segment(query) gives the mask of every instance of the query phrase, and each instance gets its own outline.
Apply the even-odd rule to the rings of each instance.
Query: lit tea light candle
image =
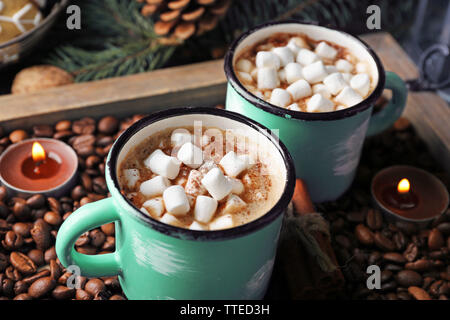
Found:
[[[449,195],[446,187],[439,179],[424,170],[409,166],[394,166],[382,170],[373,178],[371,189],[373,198],[375,202],[389,217],[416,222],[427,222],[432,220],[437,217],[445,211],[449,204]]]
[[[0,180],[7,189],[9,193],[27,196],[37,193],[41,193],[50,196],[60,196],[69,191],[76,181],[76,175],[78,164],[78,158],[75,152],[71,147],[59,140],[40,138],[26,140],[8,147],[0,158]]]

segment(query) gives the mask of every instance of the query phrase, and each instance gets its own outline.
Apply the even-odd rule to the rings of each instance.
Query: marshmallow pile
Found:
[[[251,92],[258,97],[274,105],[294,111],[313,112],[329,112],[348,108],[364,100],[369,94],[371,90],[371,79],[368,73],[368,66],[363,62],[357,62],[353,56],[346,54],[346,59],[339,58],[337,49],[326,42],[319,42],[313,49],[302,37],[294,36],[289,39],[286,46],[278,47],[263,46],[264,50],[258,51],[255,57],[241,58],[234,64],[237,75],[242,84]]]
[[[151,171],[152,175],[150,179],[141,182],[139,169],[126,169],[122,171],[128,189],[133,190],[140,194],[145,200],[142,204],[141,211],[164,223],[180,227],[187,227],[192,230],[220,230],[234,227],[236,223],[233,214],[247,210],[247,203],[238,196],[244,192],[245,186],[239,177],[251,167],[249,155],[241,155],[231,151],[224,155],[217,163],[204,159],[202,148],[193,143],[193,136],[185,131],[174,130],[171,135],[172,156],[168,155],[160,149],[154,150],[143,162],[145,169]],[[192,219],[184,219],[191,215],[193,221],[190,225],[186,225],[185,221],[192,221]],[[182,174],[184,178],[187,172],[187,178],[179,179]]]

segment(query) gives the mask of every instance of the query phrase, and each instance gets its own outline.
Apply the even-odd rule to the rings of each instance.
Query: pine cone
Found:
[[[154,16],[156,21],[154,28],[156,34],[165,37],[174,37],[181,40],[185,40],[194,35],[200,35],[215,28],[218,24],[219,18],[225,14],[230,6],[231,0],[137,0],[137,1],[146,3],[141,10],[142,15],[147,16]]]

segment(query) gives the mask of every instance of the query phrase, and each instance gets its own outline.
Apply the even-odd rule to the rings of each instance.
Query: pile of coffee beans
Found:
[[[423,143],[414,132],[407,120],[402,119],[390,130],[366,142],[355,182],[351,189],[339,201],[323,204],[318,208],[330,222],[333,246],[346,279],[346,290],[337,298],[366,299],[447,299],[450,295],[449,289],[450,277],[449,257],[450,243],[450,210],[426,229],[409,223],[389,223],[373,205],[370,196],[370,181],[374,174],[382,168],[396,164],[407,164],[420,167],[435,174],[448,185],[450,180],[435,163]],[[17,130],[5,135],[0,129],[0,154],[10,145],[31,137],[51,137],[65,141],[74,148],[79,157],[79,182],[69,194],[58,199],[36,195],[29,198],[7,197],[5,188],[0,187],[0,300],[13,299],[18,300],[39,299],[116,300],[125,299],[117,277],[97,278],[75,277],[60,264],[55,252],[55,240],[60,226],[65,219],[80,206],[109,196],[104,175],[106,157],[113,143],[120,133],[144,115],[137,115],[123,120],[108,115],[98,121],[91,118],[84,118],[76,121],[62,120],[53,126],[37,125],[31,131]],[[107,224],[83,234],[76,242],[76,250],[85,254],[100,254],[113,252],[115,248],[115,235],[114,224]],[[382,269],[381,290],[369,290],[366,285],[367,266],[376,264]]]
[[[113,143],[120,133],[143,116],[138,115],[120,121],[111,115],[96,121],[90,117],[71,122],[67,120],[60,121],[53,126],[45,125],[35,125],[31,132],[23,130],[16,130],[7,135],[0,133],[0,154],[10,145],[31,137],[51,137],[65,141],[74,148],[79,157],[79,182],[69,194],[60,198],[46,197],[42,195],[35,195],[27,199],[16,197],[8,197],[4,187],[0,187],[0,300],[8,299],[21,300],[39,299],[116,300],[125,299],[117,277],[94,278],[76,277],[61,265],[55,253],[55,240],[60,226],[66,218],[80,206],[109,196],[104,175],[106,157]],[[76,242],[76,251],[86,254],[99,254],[110,253],[115,250],[115,235],[114,224],[107,224],[85,233]]]
[[[372,202],[370,192],[370,180],[381,169],[392,165],[401,164],[417,166],[435,174],[449,187],[449,178],[440,167],[436,165],[426,148],[406,119],[400,119],[392,129],[379,136],[369,139],[364,146],[363,153],[357,176],[351,190],[338,201],[321,205],[319,209],[330,222],[333,246],[346,281],[345,298],[379,300],[405,300],[416,299],[420,300],[437,299],[447,300],[450,296],[450,213],[449,209],[439,218],[427,226],[419,226],[413,223],[388,221]],[[371,265],[379,266],[381,270],[381,289],[368,290],[366,279],[370,276],[366,268]]]

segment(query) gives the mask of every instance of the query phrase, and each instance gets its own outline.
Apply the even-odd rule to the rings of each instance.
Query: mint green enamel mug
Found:
[[[225,71],[228,81],[226,109],[240,113],[262,124],[278,133],[280,138],[288,148],[294,160],[297,176],[306,182],[314,202],[323,202],[337,199],[349,188],[355,175],[365,137],[379,133],[389,127],[400,117],[406,104],[407,90],[405,84],[395,73],[385,72],[380,60],[372,49],[360,39],[344,32],[314,24],[310,24],[297,21],[286,21],[261,25],[245,33],[232,44],[225,60]],[[244,50],[276,33],[302,33],[315,40],[326,40],[346,48],[358,59],[368,64],[370,73],[376,85],[372,93],[361,103],[340,111],[317,113],[297,112],[275,106],[255,96],[243,86],[237,78],[233,67],[237,59]],[[379,112],[373,114],[373,106],[382,93],[384,89],[392,89],[392,98],[387,106]]]
[[[292,196],[295,183],[295,173],[292,160],[285,146],[266,128],[243,116],[229,111],[209,108],[178,108],[156,113],[135,123],[120,136],[113,146],[108,156],[105,176],[111,197],[97,202],[86,204],[69,216],[59,230],[56,241],[56,251],[61,263],[66,267],[73,265],[79,266],[82,275],[96,277],[118,275],[123,291],[129,299],[261,299],[265,294],[272,271],[283,214]],[[258,141],[270,153],[273,160],[273,167],[280,169],[271,172],[281,175],[284,186],[280,187],[278,201],[266,214],[249,223],[229,229],[217,231],[195,231],[164,224],[145,214],[137,208],[120,192],[117,176],[118,167],[130,150],[146,138],[166,128],[194,125],[194,121],[201,121],[203,126],[236,130],[258,136]],[[74,248],[74,243],[80,235],[89,230],[110,222],[115,222],[116,234],[116,251],[110,254],[98,255],[85,255],[77,252]]]

